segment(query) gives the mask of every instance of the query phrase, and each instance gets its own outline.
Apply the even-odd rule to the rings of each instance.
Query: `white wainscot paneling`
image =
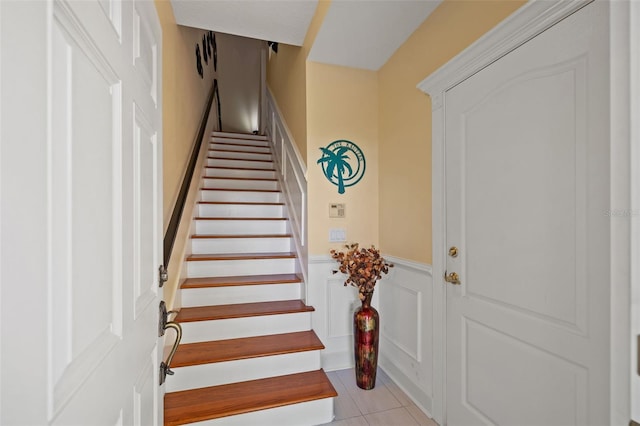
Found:
[[[299,261],[299,267],[296,271],[304,277],[303,289],[303,300],[307,298],[307,291],[304,286],[308,279],[307,262],[308,251],[307,246],[307,189],[306,166],[302,158],[273,97],[270,90],[267,94],[267,135],[270,141],[275,165],[280,186],[283,192],[287,208],[287,215],[289,219],[289,230],[292,234]]]
[[[395,265],[376,287],[378,297],[381,328],[380,332],[379,365],[424,411],[431,412],[433,395],[433,326],[431,306],[433,302],[432,287],[433,283],[430,266],[389,256],[384,257]]]
[[[384,257],[396,266],[377,285],[372,305],[380,312],[380,329],[379,365],[424,411],[430,412],[432,408],[433,392],[433,361],[432,280],[431,266],[386,256]],[[332,258],[324,256],[309,256],[308,303],[316,308],[312,318],[312,326],[326,347],[322,352],[322,367],[328,371],[349,368],[354,365],[352,320],[354,311],[360,304],[356,288],[344,286],[344,275],[331,273],[336,265]]]
[[[335,261],[328,256],[314,256],[309,259],[308,304],[312,305],[315,309],[312,316],[312,327],[325,346],[321,354],[323,368],[328,371],[349,368],[354,365],[353,346],[353,334],[352,329],[353,313],[360,304],[356,288],[344,286],[344,277],[339,274],[334,275],[332,271],[336,265]]]
[[[406,287],[401,284],[390,279],[385,279],[379,289],[381,309],[385,314],[385,318],[381,324],[381,334],[394,348],[404,353],[407,357],[416,362],[420,362],[422,357],[421,338],[421,321],[422,311],[421,307],[422,291]]]
[[[286,161],[283,165],[283,179],[287,196],[291,203],[290,215],[300,239],[302,245],[306,244],[306,237],[304,228],[305,212],[306,181],[299,167],[292,161],[294,157],[289,155],[284,157]]]

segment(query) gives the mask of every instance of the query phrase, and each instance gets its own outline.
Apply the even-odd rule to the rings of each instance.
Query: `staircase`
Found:
[[[282,195],[279,189],[269,143],[265,137],[214,132],[211,137],[207,161],[191,238],[192,253],[187,259],[187,278],[181,285],[182,306],[175,320],[183,327],[183,338],[171,365],[175,374],[167,379],[164,406],[165,425],[178,425],[198,422],[205,425],[312,425],[330,422],[333,417],[333,400],[337,394],[321,367],[320,352],[324,346],[311,328],[311,313],[314,309],[300,301],[300,276],[296,274],[296,259]]]

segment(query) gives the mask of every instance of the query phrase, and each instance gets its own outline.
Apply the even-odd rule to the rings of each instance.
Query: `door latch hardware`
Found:
[[[172,321],[165,324],[164,330],[171,328],[176,331],[176,338],[173,345],[168,357],[166,361],[161,362],[160,367],[160,373],[159,384],[161,385],[165,383],[167,375],[173,375],[174,373],[170,368],[172,360],[177,350],[181,340],[182,336],[182,329],[179,323]]]
[[[171,314],[176,314],[179,312],[174,310],[170,311],[167,311],[165,302],[161,300],[159,307],[159,330],[158,337],[162,337],[165,333],[165,331],[169,322],[168,317]]]
[[[168,313],[166,307],[166,305],[164,301],[160,301],[159,310],[159,320],[158,337],[162,337],[164,335],[167,323],[168,323]]]
[[[455,258],[458,256],[458,248],[454,246],[452,246],[451,248],[450,246],[448,253],[450,257]]]
[[[461,283],[459,277],[459,275],[455,272],[448,273],[445,271],[444,277],[445,281],[451,283],[455,285],[460,285]]]
[[[165,266],[164,265],[160,265],[158,271],[159,286],[161,289],[168,279],[168,272]]]
[[[167,375],[173,375],[176,373],[175,372],[171,370],[167,364],[163,361],[160,365],[160,375],[159,384],[160,386],[164,384],[166,380]]]

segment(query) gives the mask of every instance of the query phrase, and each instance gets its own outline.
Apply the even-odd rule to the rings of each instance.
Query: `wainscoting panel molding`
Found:
[[[380,343],[378,364],[407,394],[414,402],[427,412],[431,413],[433,394],[433,323],[431,307],[433,299],[431,266],[385,255],[386,259],[396,266],[377,284],[372,304],[380,312]],[[309,257],[308,303],[316,308],[312,316],[312,326],[326,347],[322,354],[322,366],[327,371],[349,368],[354,365],[352,321],[353,313],[360,304],[356,288],[344,285],[345,275],[332,273],[336,266],[335,261],[327,255]]]
[[[427,412],[431,414],[433,394],[433,321],[431,307],[433,303],[433,287],[432,273],[430,265],[420,263],[385,255],[384,258],[395,265],[387,276],[375,287],[378,294],[381,329],[380,337],[379,366],[412,398],[414,402]]]
[[[336,265],[335,261],[329,255],[309,256],[308,298],[307,304],[314,306],[315,310],[312,315],[312,327],[325,346],[325,350],[321,354],[323,368],[328,371],[348,368],[354,366],[353,349],[352,316],[354,311],[360,303],[357,291],[354,287],[344,287],[344,275],[332,273]],[[374,300],[374,306],[378,307]]]
[[[270,90],[267,91],[266,133],[272,145],[275,163],[278,170],[277,176],[284,195],[290,227],[299,261],[299,272],[304,278],[302,291],[303,299],[306,299],[307,290],[305,288],[308,278],[307,262],[308,252],[306,237],[307,231],[307,190],[306,167]]]

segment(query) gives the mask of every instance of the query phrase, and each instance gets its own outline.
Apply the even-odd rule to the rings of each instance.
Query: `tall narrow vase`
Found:
[[[358,308],[354,314],[354,338],[355,368],[356,380],[358,387],[367,390],[374,388],[376,379],[378,350],[379,326],[379,314],[371,305],[371,299],[374,292],[364,293],[364,299],[360,308]]]

